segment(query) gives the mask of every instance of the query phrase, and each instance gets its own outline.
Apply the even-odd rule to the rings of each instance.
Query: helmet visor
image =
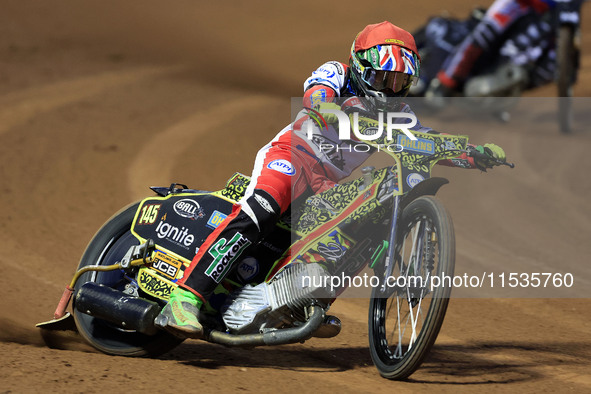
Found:
[[[391,89],[394,93],[398,93],[409,87],[413,81],[414,77],[413,75],[397,71],[374,70],[368,67],[364,71],[363,76],[363,80],[376,91],[381,91],[387,89]]]

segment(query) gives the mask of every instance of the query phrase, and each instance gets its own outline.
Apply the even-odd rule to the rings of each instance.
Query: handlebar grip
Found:
[[[487,160],[485,161],[493,162],[498,165],[505,165],[511,168],[515,168],[515,164],[505,161],[500,160],[490,156],[488,154],[482,153],[476,150],[471,150],[473,151],[468,152],[468,156],[470,156],[476,159]]]

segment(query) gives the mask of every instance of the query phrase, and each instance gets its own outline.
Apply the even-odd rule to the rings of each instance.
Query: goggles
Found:
[[[365,66],[361,78],[376,91],[381,91],[387,89],[391,89],[394,93],[398,93],[409,87],[413,83],[414,79],[413,75],[397,71],[374,70],[374,69]]]

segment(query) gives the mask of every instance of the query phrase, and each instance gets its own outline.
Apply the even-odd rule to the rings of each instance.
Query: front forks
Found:
[[[393,271],[396,258],[395,254],[398,223],[400,215],[400,195],[395,195],[394,199],[392,217],[390,228],[391,228],[388,247],[388,250],[386,254],[384,265],[384,274],[382,286],[380,288],[380,292],[384,294],[387,290],[387,278],[391,276]]]

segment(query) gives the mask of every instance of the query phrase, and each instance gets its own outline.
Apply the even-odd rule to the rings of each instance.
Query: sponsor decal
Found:
[[[330,239],[325,239],[325,242],[320,242],[317,247],[317,251],[322,257],[331,262],[335,262],[344,255],[347,250],[349,246],[346,239],[338,230],[336,230],[329,234]]]
[[[217,228],[227,216],[227,215],[220,212],[216,210],[214,210],[214,211],[210,217],[206,224],[208,228],[209,227],[213,229]]]
[[[163,217],[155,230],[158,238],[165,239],[174,243],[178,245],[183,246],[187,248],[192,245],[195,239],[194,235],[190,234],[187,228],[183,227],[179,228],[168,223],[164,221]]]
[[[206,270],[205,273],[217,283],[222,279],[229,269],[232,264],[243,250],[252,243],[240,233],[236,233],[232,239],[228,241],[224,238],[222,238],[213,245],[208,252],[212,256],[214,257],[214,260]]]
[[[147,204],[142,206],[140,214],[138,220],[137,224],[140,225],[152,224],[155,223],[161,204]]]
[[[335,206],[333,205],[327,200],[319,196],[313,196],[308,199],[306,203],[321,210],[325,210],[331,212],[329,213],[333,214],[337,211],[336,210]]]
[[[237,269],[239,275],[244,281],[248,281],[254,278],[258,274],[259,270],[259,263],[255,258],[251,257],[247,257],[240,262]]]
[[[445,141],[445,149],[449,150],[453,150],[457,149],[455,143],[452,141]]]
[[[329,61],[328,63],[332,65],[337,69],[337,73],[340,75],[343,75],[344,73],[344,69],[341,63],[334,61]]]
[[[360,131],[360,134],[366,136],[373,136],[378,135],[379,132],[381,135],[381,130],[376,127],[368,127]]]
[[[160,251],[156,251],[154,258],[154,262],[151,267],[172,279],[175,279],[180,269],[182,264],[180,261],[173,258]]]
[[[404,135],[398,135],[397,144],[401,146],[406,150],[420,153],[435,154],[435,145],[434,141],[429,140],[420,138],[416,138],[416,140],[412,140]]]
[[[389,39],[385,39],[385,43],[393,43],[398,45],[403,46],[405,45],[403,41],[397,39],[387,38]]]
[[[268,200],[261,196],[257,194],[255,194],[254,197],[255,199],[262,208],[269,213],[274,214],[275,212]]]
[[[412,188],[425,179],[423,176],[417,173],[412,173],[408,175],[406,179],[408,185]]]
[[[330,69],[323,66],[318,69],[318,73],[324,73],[326,78],[330,79],[335,77],[335,72]]]
[[[288,161],[283,159],[278,159],[280,160],[274,160],[270,162],[267,166],[267,168],[274,170],[287,175],[292,176],[296,174],[296,171],[292,164]]]
[[[316,248],[313,247],[302,254],[295,257],[294,261],[308,263],[317,262],[322,263],[326,262],[337,263],[354,244],[352,240],[348,239],[339,229],[333,231],[323,238],[317,243]]]
[[[197,202],[191,199],[183,199],[176,202],[173,207],[175,213],[182,217],[188,218],[194,220],[201,218],[205,215],[203,210]]]
[[[314,91],[310,97],[311,101],[311,104],[313,108],[317,107],[320,103],[326,101],[326,90],[324,89],[320,89],[315,91]]]

